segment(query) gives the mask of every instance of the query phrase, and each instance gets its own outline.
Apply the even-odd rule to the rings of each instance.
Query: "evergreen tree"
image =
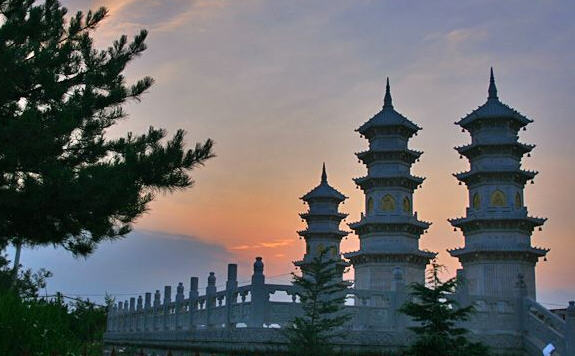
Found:
[[[138,135],[129,133],[119,138],[109,138],[107,132],[120,120],[127,117],[121,106],[129,100],[138,100],[153,83],[151,78],[145,77],[131,85],[127,84],[123,74],[125,66],[144,51],[147,33],[144,29],[130,41],[124,34],[105,50],[95,50],[91,34],[108,14],[106,8],[70,16],[57,0],[45,0],[38,4],[33,0],[0,0],[0,250],[9,243],[33,245],[51,244],[63,247],[78,255],[87,255],[103,240],[118,238],[129,233],[134,220],[143,214],[157,192],[168,192],[192,186],[190,171],[213,156],[211,139],[199,144],[192,149],[184,149],[184,131],[178,130],[173,137],[167,138],[166,130],[150,127],[147,133]]]
[[[310,262],[301,266],[302,276],[292,273],[292,283],[297,289],[304,315],[294,318],[292,327],[286,328],[284,332],[289,342],[290,353],[296,355],[311,355],[316,356],[333,355],[333,348],[331,344],[333,338],[343,336],[342,332],[339,328],[351,317],[343,312],[348,283],[341,280],[341,267],[333,257],[328,254],[328,250],[323,250]]]
[[[421,325],[409,328],[417,334],[416,342],[411,346],[406,354],[417,356],[482,356],[490,354],[484,344],[471,342],[465,337],[469,330],[455,325],[459,322],[468,320],[474,311],[474,306],[460,307],[453,296],[458,285],[465,282],[453,278],[443,283],[439,278],[439,274],[443,267],[434,260],[427,276],[427,284],[413,283],[411,295],[416,300],[407,302],[399,310]]]

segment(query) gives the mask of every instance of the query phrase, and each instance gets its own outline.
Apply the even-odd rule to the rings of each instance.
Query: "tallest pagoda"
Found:
[[[542,225],[546,219],[529,216],[524,201],[524,188],[526,183],[533,180],[537,173],[521,169],[521,158],[536,146],[518,142],[518,132],[532,121],[499,100],[492,68],[487,102],[456,123],[471,134],[471,144],[455,148],[461,156],[465,156],[469,161],[471,170],[453,175],[468,186],[469,204],[465,217],[449,220],[455,229],[460,228],[465,238],[465,247],[448,251],[451,255],[458,258],[462,265],[469,293],[473,295],[503,297],[513,295],[513,289],[519,278],[526,284],[528,296],[535,298],[535,265],[539,258],[545,256],[548,250],[531,246],[531,235],[534,229]]]
[[[408,148],[408,140],[419,131],[419,127],[394,109],[388,79],[383,108],[378,113],[356,130],[369,141],[369,150],[355,154],[367,167],[367,176],[354,179],[357,186],[363,190],[365,197],[365,211],[358,222],[348,224],[360,238],[360,250],[343,255],[353,263],[355,274],[355,287],[359,289],[392,290],[394,280],[401,278],[407,284],[415,282],[424,283],[425,266],[435,257],[435,253],[419,250],[419,237],[429,228],[430,223],[418,220],[417,213],[413,211],[413,193],[423,182],[424,178],[413,176],[410,171],[412,165],[423,153]]]

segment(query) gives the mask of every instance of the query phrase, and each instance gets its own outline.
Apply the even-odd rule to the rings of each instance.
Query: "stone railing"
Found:
[[[185,295],[183,283],[178,284],[173,301],[171,286],[165,286],[163,295],[158,291],[117,303],[110,309],[105,340],[108,345],[135,345],[161,349],[172,348],[219,351],[246,350],[262,351],[282,350],[281,332],[271,330],[289,326],[292,320],[302,312],[297,291],[293,285],[265,284],[262,259],[258,257],[255,263],[250,285],[238,286],[236,264],[229,264],[225,290],[218,291],[216,287],[216,276],[211,272],[204,295],[199,294],[197,277],[190,278],[190,290]],[[507,298],[470,295],[465,287],[460,288],[455,296],[460,305],[474,305],[476,310],[472,318],[462,325],[470,330],[473,337],[500,352],[515,353],[524,349],[528,355],[538,355],[546,343],[553,343],[557,349],[556,356],[575,355],[575,303],[570,304],[564,321],[528,297],[523,280],[519,279],[516,294]],[[390,291],[348,289],[344,311],[351,319],[343,326],[348,336],[341,344],[341,350],[352,352],[374,348],[378,350],[396,350],[406,346],[410,335],[406,328],[413,323],[398,310],[410,296],[400,273],[392,283]]]
[[[526,347],[535,350],[541,350],[548,344],[553,344],[557,350],[556,354],[560,356],[565,355],[575,355],[575,302],[570,302],[566,315],[566,319],[564,320],[541,305],[531,298],[524,298],[525,317],[524,322]]]
[[[172,286],[165,286],[163,296],[158,289],[154,294],[150,293],[118,303],[111,308],[108,317],[107,335],[133,333],[222,328],[230,327],[269,328],[283,328],[302,312],[294,285],[266,284],[261,258],[258,257],[254,265],[251,285],[238,286],[237,277],[237,265],[233,264],[228,265],[228,276],[225,290],[217,291],[215,273],[210,273],[204,296],[199,294],[197,277],[191,277],[189,294],[185,296],[183,283],[179,283],[172,301]],[[392,329],[398,326],[404,318],[395,311],[404,303],[406,295],[402,281],[396,281],[395,290],[391,292],[349,289],[347,293],[346,311],[351,317],[346,328],[359,330],[364,329]],[[285,294],[281,300],[269,300],[276,294]]]

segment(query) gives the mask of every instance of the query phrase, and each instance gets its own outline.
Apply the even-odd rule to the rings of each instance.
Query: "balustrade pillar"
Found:
[[[182,312],[182,309],[184,305],[184,287],[182,282],[180,282],[177,287],[175,310],[175,329],[180,329],[181,327],[180,317]]]
[[[236,295],[236,291],[238,286],[237,275],[237,264],[228,264],[227,278],[226,287],[226,327],[228,328],[235,327],[235,323],[233,321],[233,309],[236,303],[237,296]]]
[[[136,312],[136,328],[134,328],[138,331],[141,331],[142,329],[142,323],[143,311],[142,313],[143,305],[143,300],[141,295],[139,295],[137,299]]]
[[[170,328],[169,322],[170,314],[171,292],[171,286],[165,286],[164,291],[163,313],[163,327],[162,325],[163,330],[169,330]]]
[[[217,293],[216,284],[216,278],[214,272],[210,272],[208,279],[208,284],[206,288],[206,313],[207,317],[206,326],[209,327],[213,327],[212,322],[212,311],[216,306],[216,291]]]
[[[116,325],[117,331],[123,331],[123,302],[119,301],[121,302],[118,302],[118,314],[116,318]]]
[[[195,322],[196,322],[195,318],[197,311],[197,302],[199,295],[198,288],[198,284],[199,280],[198,277],[191,277],[190,280],[189,304],[189,329],[191,330],[195,328]]]
[[[151,293],[147,292],[145,293],[144,310],[143,331],[149,331],[150,327],[150,316],[151,312],[153,315],[153,311],[151,309]]]
[[[256,261],[254,262],[251,289],[251,314],[248,322],[248,326],[262,328],[265,321],[265,315],[269,300],[269,294],[266,288],[264,270],[264,265],[262,261],[262,257],[256,257]]]
[[[122,316],[123,308],[123,304],[121,301],[117,303],[117,308],[115,320],[115,329],[117,332],[121,332],[122,330]]]
[[[153,318],[153,329],[155,330],[159,330],[160,326],[159,321],[159,317],[158,315],[160,311],[161,305],[161,298],[160,291],[156,289],[154,296]]]
[[[129,314],[128,318],[129,322],[129,331],[133,332],[134,330],[135,332],[136,313],[135,312],[135,301],[136,301],[135,297],[131,297],[130,299],[129,310]]]

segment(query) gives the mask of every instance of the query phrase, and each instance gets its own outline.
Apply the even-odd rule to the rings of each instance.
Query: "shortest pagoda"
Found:
[[[348,198],[328,184],[326,169],[324,164],[322,170],[321,181],[319,185],[309,192],[300,198],[307,204],[309,208],[307,212],[299,214],[300,216],[307,224],[307,228],[297,233],[306,240],[306,251],[302,260],[294,262],[295,265],[305,270],[305,265],[310,262],[324,251],[328,250],[328,255],[338,260],[342,273],[348,263],[341,259],[340,254],[340,244],[343,237],[347,236],[348,232],[340,230],[339,226],[341,222],[348,215],[339,212],[339,204]]]

